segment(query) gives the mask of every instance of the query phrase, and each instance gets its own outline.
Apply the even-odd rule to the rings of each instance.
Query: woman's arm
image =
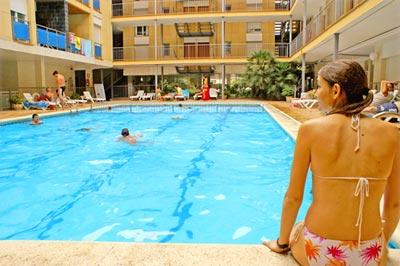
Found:
[[[297,138],[292,167],[289,186],[284,199],[281,220],[281,224],[279,240],[280,245],[289,243],[289,237],[294,224],[303,199],[304,190],[307,173],[310,163],[310,151],[311,139],[309,126],[307,123],[300,126]]]
[[[385,220],[384,229],[384,233],[387,240],[391,240],[390,239],[399,221],[400,215],[400,141],[397,140],[396,154],[394,160],[391,174],[389,176],[384,197],[384,202],[383,219]],[[400,133],[398,133],[398,137],[400,137]]]

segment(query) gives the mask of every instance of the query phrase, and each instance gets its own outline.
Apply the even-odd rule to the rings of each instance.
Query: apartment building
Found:
[[[269,51],[280,61],[297,61],[303,63],[302,90],[313,85],[312,76],[306,76],[305,69],[317,71],[325,63],[336,58],[349,58],[359,61],[367,69],[371,88],[376,88],[381,79],[400,80],[400,25],[397,18],[400,13],[400,1],[395,0],[243,0],[50,0],[1,0],[0,11],[2,25],[0,29],[0,89],[12,88],[53,86],[52,71],[57,69],[67,77],[71,89],[90,87],[94,83],[104,82],[109,97],[126,97],[133,94],[139,83],[146,79],[149,91],[158,87],[166,75],[205,75],[220,83],[222,88],[232,77],[243,72],[249,55],[253,52],[261,49]]]
[[[92,86],[92,69],[112,67],[112,29],[110,20],[111,16],[110,7],[112,2],[105,0],[70,0],[66,1],[40,0],[1,0],[0,11],[1,26],[0,31],[0,92],[7,94],[9,90],[22,90],[39,91],[46,87],[54,87],[55,83],[52,76],[53,71],[57,70],[64,75],[67,81],[67,91],[74,92],[76,87]],[[7,97],[1,97],[2,101],[7,101]]]

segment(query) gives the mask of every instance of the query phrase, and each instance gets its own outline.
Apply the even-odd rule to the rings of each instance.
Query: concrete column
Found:
[[[154,50],[155,55],[154,53],[154,57],[157,61],[158,57],[158,47],[157,32],[157,21],[154,21],[154,41],[155,45]]]
[[[302,76],[301,74],[302,82],[302,92],[305,92],[306,90],[306,81],[305,77],[306,73],[306,54],[303,53],[302,56]]]
[[[225,0],[221,0],[221,11],[224,12],[225,12]]]
[[[292,24],[293,24],[292,15],[290,15],[289,24],[290,22],[289,31],[289,56],[291,56],[292,50],[291,52],[292,40],[292,33],[293,29]]]
[[[304,6],[303,13],[303,24],[302,28],[303,32],[303,46],[305,46],[306,42],[307,33],[306,32],[307,13],[307,0],[303,0],[303,8]]]
[[[221,57],[224,58],[225,56],[225,22],[224,18],[222,18],[221,27],[221,43],[222,41],[221,50]]]
[[[339,33],[334,33],[334,50],[333,57],[333,61],[338,60],[339,46]]]
[[[157,13],[157,0],[154,0],[154,15],[158,14]]]
[[[133,76],[128,76],[128,96],[132,96],[133,94]]]
[[[165,67],[161,66],[161,90],[163,90],[164,86],[164,68]]]
[[[30,44],[33,45],[37,45],[37,39],[36,20],[36,1],[34,0],[28,0],[27,5],[28,10],[28,14],[29,28]]]
[[[156,65],[155,80],[155,91],[154,91],[155,93],[158,86],[158,65]]]
[[[221,97],[223,101],[225,98],[224,94],[225,86],[225,64],[222,64],[222,71],[221,71],[222,73],[221,78],[222,80],[221,83],[222,81],[221,85],[222,83],[221,90]]]

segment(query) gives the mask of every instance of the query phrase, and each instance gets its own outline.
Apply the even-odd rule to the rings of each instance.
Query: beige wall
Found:
[[[0,38],[2,39],[11,40],[12,38],[11,18],[10,10],[10,6],[9,1],[4,1],[2,0],[0,6]]]
[[[384,61],[385,69],[385,73],[384,77],[386,80],[399,81],[400,81],[400,55],[398,55],[396,56],[390,57],[385,59]]]
[[[70,15],[69,16],[69,31],[73,33],[75,33],[76,36],[84,38],[89,40],[90,38],[90,28],[93,28],[93,24],[90,24],[90,15],[88,14],[72,14]]]
[[[2,61],[0,64],[0,90],[3,89],[9,88],[18,87],[18,70],[17,63],[14,61]]]
[[[101,8],[102,17],[101,36],[102,52],[102,56],[103,60],[107,60],[112,61],[112,30],[111,17],[112,13],[111,4],[111,0],[101,0],[100,5],[101,3],[100,10]]]

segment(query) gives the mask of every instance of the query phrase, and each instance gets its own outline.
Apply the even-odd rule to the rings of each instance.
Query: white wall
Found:
[[[10,9],[19,13],[23,13],[21,14],[27,15],[27,9],[28,11],[27,4],[27,0],[9,0],[10,2]]]
[[[400,81],[400,55],[391,57],[385,59],[385,70],[386,68],[385,75],[385,79],[388,80]]]

